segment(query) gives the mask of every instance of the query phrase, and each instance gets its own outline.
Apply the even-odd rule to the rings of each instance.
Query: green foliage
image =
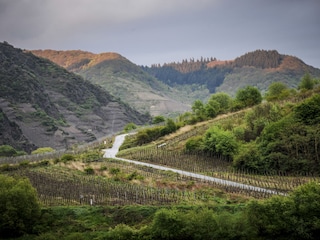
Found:
[[[137,145],[142,145],[148,143],[157,139],[162,136],[163,133],[165,128],[164,126],[158,126],[156,127],[148,128],[140,130],[136,135],[136,139]]]
[[[267,167],[261,156],[261,154],[255,142],[250,142],[250,143],[243,145],[240,149],[238,154],[234,157],[233,166],[237,169],[246,169],[251,171],[254,172],[262,173],[266,171]]]
[[[309,73],[306,73],[302,78],[300,83],[299,84],[298,89],[303,90],[309,90],[313,89],[315,84],[315,80],[312,79]]]
[[[209,100],[208,103],[208,104],[212,101],[216,101],[218,104],[218,109],[217,114],[225,113],[229,111],[231,109],[233,101],[231,97],[227,94],[222,92],[218,93],[216,93],[211,95]]]
[[[305,124],[309,125],[320,124],[320,94],[316,94],[299,104],[294,108],[294,112],[297,119]]]
[[[290,95],[290,91],[286,84],[282,82],[274,82],[269,85],[268,90],[265,96],[265,97],[267,101],[271,101],[282,100],[286,98]]]
[[[202,150],[203,140],[202,136],[194,136],[196,137],[192,137],[188,139],[185,145],[185,149],[190,152],[194,152]]]
[[[204,150],[210,153],[216,154],[220,154],[224,156],[228,157],[232,156],[237,153],[239,147],[235,137],[231,131],[226,131],[215,126],[206,131],[203,141],[203,144]]]
[[[30,180],[20,178],[16,179],[8,176],[0,175],[0,216],[1,214],[0,223],[0,238],[7,237],[14,237],[19,236],[25,233],[30,233],[33,231],[33,227],[40,215],[40,207],[37,199],[37,195],[36,191],[32,186],[29,181]]]
[[[245,114],[245,120],[247,127],[247,133],[246,131],[247,137],[249,133],[250,134],[249,138],[246,138],[245,141],[248,141],[253,140],[260,135],[263,130],[265,126],[272,122],[279,120],[282,116],[281,110],[279,106],[280,105],[268,103],[263,103],[265,104],[260,104],[256,106]]]
[[[39,148],[31,152],[31,154],[41,154],[50,152],[54,152],[55,150],[53,148],[49,147],[41,147],[43,148]]]
[[[118,224],[118,225],[108,231],[104,239],[107,240],[116,240],[114,239],[121,240],[131,240],[136,239],[137,231],[125,224]]]
[[[125,125],[127,126],[124,127],[124,131],[127,132],[129,132],[137,128],[136,124],[133,123],[129,123]]]
[[[110,174],[116,175],[120,173],[122,171],[118,168],[111,168],[109,172],[110,172]]]
[[[153,124],[159,124],[160,123],[165,122],[165,118],[162,116],[155,116],[152,121]]]
[[[260,92],[256,87],[248,86],[247,87],[239,89],[236,94],[235,101],[239,103],[244,107],[250,107],[258,104],[261,103],[262,99],[261,93]]]
[[[12,146],[8,145],[1,145],[0,148],[0,157],[11,157],[16,155],[17,153],[17,152]]]
[[[166,125],[164,130],[163,135],[169,134],[176,131],[177,130],[177,126],[173,120],[174,119],[168,118],[166,121]]]
[[[71,154],[63,154],[61,158],[61,161],[64,162],[73,161],[75,158],[75,156]]]
[[[320,206],[319,202],[320,192],[320,184],[312,182],[300,187],[287,197],[273,197],[263,202],[254,201],[247,205],[247,217],[250,223],[257,231],[258,236],[268,239],[317,239],[320,232]]]
[[[238,213],[232,214],[225,211],[217,213],[205,208],[203,208],[196,210],[190,210],[186,212],[180,211],[176,209],[162,209],[156,212],[151,225],[150,230],[152,239],[193,239],[197,240],[208,239],[254,239],[255,235],[254,231],[243,215]]]
[[[88,175],[93,175],[94,173],[94,169],[91,167],[86,167],[84,170],[84,172]]]
[[[319,134],[320,130],[319,126],[312,127],[308,127],[296,121],[292,114],[272,123],[271,123],[265,127],[258,142],[262,157],[266,164],[267,169],[272,170],[279,170],[287,172],[289,171],[305,173],[306,172],[320,172],[320,169],[318,163],[320,156],[320,138]]]
[[[157,211],[153,219],[152,225],[151,226],[152,238],[155,239],[163,239],[168,240],[181,239],[184,235],[183,230],[185,223],[185,219],[182,218],[180,213],[175,209],[171,210],[167,209],[162,209],[158,211]]]
[[[90,162],[96,162],[101,161],[101,160],[103,156],[101,152],[99,151],[94,150],[90,150],[80,155],[81,158],[83,162],[89,163]]]
[[[197,100],[193,103],[192,108],[192,110],[196,117],[197,117],[197,121],[205,120],[206,118],[205,106],[201,100]]]
[[[218,114],[220,110],[220,104],[215,100],[211,99],[210,98],[208,102],[205,106],[205,113],[207,117],[212,118],[216,117]]]
[[[135,144],[131,144],[135,146],[140,145],[142,145],[151,142],[167,134],[169,134],[177,130],[178,126],[176,124],[172,119],[168,118],[166,121],[166,125],[164,126],[158,126],[141,129],[135,136]]]

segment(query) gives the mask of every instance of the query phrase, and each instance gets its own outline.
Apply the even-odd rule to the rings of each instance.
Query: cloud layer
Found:
[[[179,61],[186,58],[215,57],[219,59],[232,59],[247,52],[259,49],[275,49],[284,54],[295,55],[307,63],[316,67],[320,67],[320,16],[318,12],[320,8],[320,2],[316,0],[301,1],[297,0],[189,0],[45,0],[0,0],[0,41],[7,41],[17,47],[28,49],[53,49],[60,50],[79,49],[98,53],[111,51],[119,53],[136,63],[146,65],[174,61]]]

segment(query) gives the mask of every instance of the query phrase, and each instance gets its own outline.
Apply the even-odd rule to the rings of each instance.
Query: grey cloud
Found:
[[[55,49],[79,49],[96,52],[116,51],[138,64],[149,64],[167,61],[178,61],[183,58],[198,57],[202,56],[207,57],[213,56],[222,59],[232,59],[246,52],[258,49],[275,49],[284,54],[296,55],[309,64],[320,67],[320,50],[318,42],[320,37],[320,16],[318,12],[320,5],[318,0],[308,0],[304,1],[294,0],[242,0],[236,1],[226,0],[69,0],[0,0],[0,37],[18,47],[30,49],[50,48]]]

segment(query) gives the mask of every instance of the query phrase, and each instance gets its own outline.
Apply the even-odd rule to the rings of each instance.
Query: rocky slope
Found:
[[[0,145],[7,144],[29,152],[35,148],[48,146],[58,149],[71,147],[72,145],[92,141],[96,139],[122,130],[125,125],[130,122],[140,125],[144,124],[150,120],[149,115],[143,115],[117,99],[105,90],[97,85],[91,83],[44,58],[40,58],[30,53],[14,47],[5,42],[0,44],[0,130]]]

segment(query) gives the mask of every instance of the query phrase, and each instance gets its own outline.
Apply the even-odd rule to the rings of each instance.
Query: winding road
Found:
[[[112,148],[107,149],[103,149],[104,153],[103,157],[106,158],[112,158],[123,161],[136,164],[145,166],[161,170],[175,172],[179,174],[199,179],[204,181],[213,182],[221,184],[235,187],[259,192],[265,192],[270,194],[283,195],[287,195],[284,193],[268,189],[258,187],[250,185],[239,183],[233,181],[225,180],[208,176],[191,172],[181,170],[162,166],[148,163],[131,160],[122,158],[116,157],[116,155],[118,152],[120,147],[124,141],[127,134],[124,134],[116,136],[115,141]]]

